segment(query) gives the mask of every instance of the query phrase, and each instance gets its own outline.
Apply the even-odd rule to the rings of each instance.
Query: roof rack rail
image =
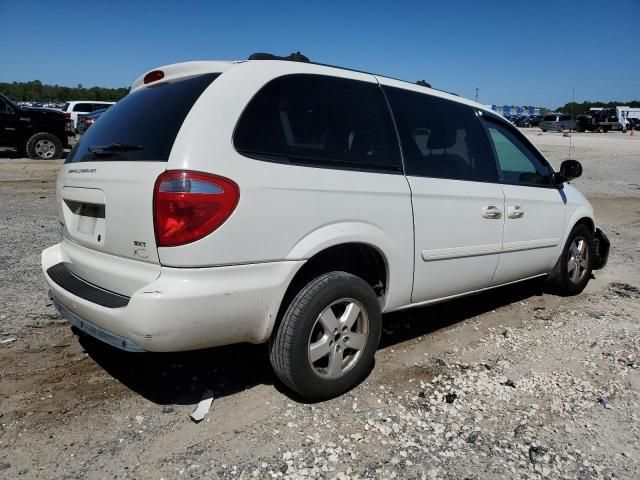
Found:
[[[396,79],[396,78],[365,71],[323,63],[313,62],[307,57],[298,51],[290,54],[289,56],[279,56],[268,53],[259,52],[252,54],[248,57],[248,60],[274,60],[293,61],[306,63],[310,63],[316,65],[334,68],[355,72],[363,73],[373,75],[383,76],[387,78],[390,78],[404,82],[406,80]],[[456,96],[460,96],[458,94],[432,87],[432,85],[424,80],[420,80],[414,83],[424,87],[426,87]]]
[[[290,54],[289,56],[277,56],[269,53],[265,53],[259,52],[253,54],[248,57],[248,60],[279,60],[294,61],[306,63],[310,63],[309,58],[302,54],[298,51]]]

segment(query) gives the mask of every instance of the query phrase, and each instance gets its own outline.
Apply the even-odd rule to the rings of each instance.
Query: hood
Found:
[[[22,107],[22,111],[29,114],[29,116],[58,116],[62,118],[66,118],[65,114],[62,111],[49,108],[27,107]]]

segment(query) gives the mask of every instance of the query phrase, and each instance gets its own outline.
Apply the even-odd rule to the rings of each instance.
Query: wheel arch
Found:
[[[592,209],[585,206],[582,206],[575,210],[569,220],[561,241],[558,246],[558,252],[555,258],[559,258],[562,253],[571,231],[579,224],[584,224],[593,233],[595,233],[595,222]]]
[[[379,299],[382,308],[385,302],[389,285],[389,264],[388,259],[381,248],[371,243],[360,241],[347,241],[345,242],[337,242],[316,251],[305,262],[292,277],[286,289],[278,310],[278,314],[270,332],[269,337],[277,329],[283,314],[293,298],[302,288],[315,278],[323,274],[333,271],[344,271],[360,277],[372,287]]]

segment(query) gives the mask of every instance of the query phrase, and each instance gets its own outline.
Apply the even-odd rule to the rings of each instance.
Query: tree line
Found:
[[[615,109],[616,106],[628,106],[632,108],[640,108],[640,101],[634,100],[635,101],[623,102],[614,101],[610,102],[594,102],[586,101],[582,103],[570,102],[561,107],[556,110],[561,113],[578,115],[589,111],[590,108],[611,108]]]
[[[88,100],[111,101],[118,101],[128,94],[129,88],[107,88],[94,86],[86,89],[81,83],[74,87],[44,84],[38,80],[33,81],[25,82],[0,83],[0,91],[14,101],[30,101],[51,102],[55,103],[71,100]]]

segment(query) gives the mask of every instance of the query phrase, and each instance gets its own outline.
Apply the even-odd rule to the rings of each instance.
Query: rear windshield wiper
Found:
[[[131,144],[115,143],[105,146],[92,146],[88,148],[88,151],[93,154],[100,155],[106,155],[113,154],[130,151],[143,150],[143,146],[139,145]]]

